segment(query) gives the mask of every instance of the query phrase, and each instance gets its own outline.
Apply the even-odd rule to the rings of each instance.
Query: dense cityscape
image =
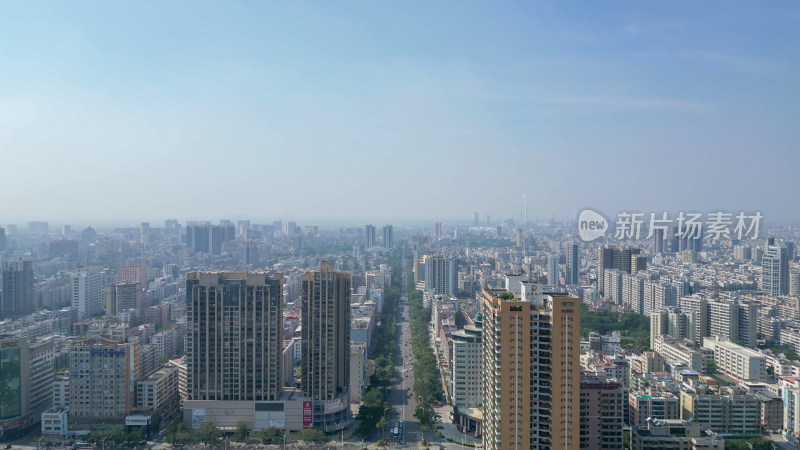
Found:
[[[800,227],[755,230],[740,239],[677,228],[648,238],[580,240],[580,222],[508,220],[498,223],[476,213],[465,223],[422,226],[367,225],[329,229],[289,222],[253,223],[248,220],[151,224],[110,229],[32,222],[0,228],[2,263],[1,384],[3,441],[37,445],[282,445],[425,446],[501,448],[730,448],[734,443],[797,445],[800,391],[800,265],[796,261]]]

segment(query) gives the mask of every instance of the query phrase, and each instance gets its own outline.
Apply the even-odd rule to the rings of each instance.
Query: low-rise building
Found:
[[[742,346],[720,338],[703,338],[703,347],[713,350],[714,363],[715,362],[720,371],[742,380],[762,380],[766,378],[766,359],[763,354]]]
[[[634,426],[631,433],[631,450],[661,450],[665,449],[676,450],[725,450],[724,440],[718,437],[711,431],[703,429],[699,423],[680,420],[651,420],[644,427]]]
[[[703,426],[708,428],[721,435],[738,437],[743,438],[761,435],[761,403],[755,395],[749,394],[729,393],[719,394],[704,390],[683,390],[681,394],[681,420],[693,420]]]

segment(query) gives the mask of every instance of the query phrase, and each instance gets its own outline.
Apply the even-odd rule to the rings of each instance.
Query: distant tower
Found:
[[[526,225],[528,224],[528,220],[527,203],[527,195],[523,193],[524,211],[523,224]]]
[[[32,313],[34,309],[34,301],[35,297],[33,261],[29,259],[6,260],[2,264],[2,302],[0,302],[0,319],[5,319],[11,317],[20,317]]]
[[[375,246],[375,228],[372,224],[365,225],[365,245],[367,249]]]
[[[478,213],[477,211],[472,213],[472,225],[475,226],[479,226],[479,211]]]
[[[567,242],[566,269],[566,285],[579,285],[580,256],[580,250],[579,243],[573,241]]]
[[[385,225],[383,228],[383,246],[388,249],[393,248],[393,225]]]
[[[560,285],[559,268],[559,254],[551,254],[548,258],[548,269],[547,273],[548,279],[548,284],[554,286]]]
[[[765,294],[774,296],[783,295],[788,295],[789,287],[789,254],[786,245],[782,242],[777,243],[773,237],[770,237],[764,249],[762,260],[762,276],[761,289]]]
[[[435,240],[441,240],[441,230],[442,226],[441,222],[437,222],[435,223],[434,232]]]

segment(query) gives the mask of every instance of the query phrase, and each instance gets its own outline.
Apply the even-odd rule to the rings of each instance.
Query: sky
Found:
[[[416,220],[468,221],[473,210],[497,220],[520,217],[527,194],[529,218],[573,219],[582,207],[591,207],[612,215],[619,211],[761,211],[768,222],[800,222],[798,171],[800,163],[800,5],[792,1],[758,2],[393,2],[219,1],[59,2],[13,1],[0,3],[0,224],[40,220],[62,223],[232,219],[317,221]]]

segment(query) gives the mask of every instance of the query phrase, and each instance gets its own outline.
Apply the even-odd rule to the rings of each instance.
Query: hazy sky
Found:
[[[235,218],[270,219],[468,219],[471,211],[491,214],[494,220],[520,216],[523,193],[528,195],[529,217],[573,218],[579,208],[589,205],[610,214],[620,210],[761,210],[767,220],[799,220],[800,116],[800,7],[797,2],[555,2],[551,3],[366,1],[336,2],[38,2],[0,2],[0,224],[38,220],[73,222]]]

